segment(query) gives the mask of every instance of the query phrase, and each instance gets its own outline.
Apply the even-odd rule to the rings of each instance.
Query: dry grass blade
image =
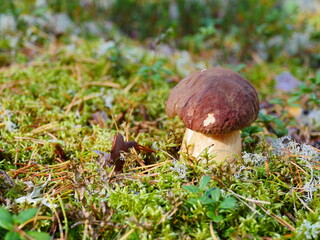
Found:
[[[119,240],[126,240],[134,231],[134,229],[130,229],[132,230],[129,230],[126,234],[122,236]]]
[[[127,180],[132,181],[141,182],[141,178],[144,178],[144,181],[148,181],[151,184],[155,184],[159,181],[155,180],[151,180],[149,179],[145,179],[151,177],[159,176],[159,173],[155,173],[151,174],[143,174],[145,175],[139,174],[131,175],[127,176],[122,174],[120,175],[118,175],[113,179],[109,182],[112,182],[120,180]]]
[[[293,231],[297,230],[290,224],[280,217],[273,213],[270,213],[270,211],[264,208],[261,204],[257,203],[258,206],[268,215],[274,219],[280,224],[292,231]]]
[[[53,218],[53,222],[57,224],[55,225],[58,225],[60,234],[60,238],[61,240],[65,239],[64,237],[64,233],[63,229],[62,222],[60,219],[60,215],[62,215],[57,212],[61,210],[56,211],[58,210],[55,208],[53,208],[54,215]],[[54,206],[54,205],[49,195],[47,193],[46,196],[48,200],[48,202],[52,205],[50,206]]]
[[[120,84],[109,81],[105,81],[103,82],[90,82],[85,85],[85,87],[92,86],[97,86],[108,87],[117,88],[117,89],[121,88],[121,85]]]
[[[60,186],[60,188],[55,189],[54,194],[51,194],[54,196],[66,194],[74,191],[74,185],[71,183],[63,186]]]
[[[126,171],[133,171],[142,169],[146,169],[154,167],[158,167],[163,165],[167,163],[171,163],[172,161],[173,160],[168,160],[166,161],[154,164],[146,165],[138,167],[133,168]]]
[[[51,129],[53,129],[59,126],[60,125],[56,122],[51,122],[53,123],[49,123],[41,126],[31,131],[31,133],[35,134],[47,131]]]
[[[47,164],[46,169],[53,169],[62,168],[69,167],[70,163],[70,161],[66,161],[66,162],[59,163],[54,165],[48,165]]]
[[[307,205],[309,204],[307,204],[296,194],[295,194],[297,198],[298,198],[302,205],[312,213],[315,214],[315,212]]]
[[[84,223],[84,225],[83,238],[81,239],[85,240],[89,238],[87,238],[88,236],[89,222],[89,221],[87,218]]]
[[[92,93],[94,94],[91,94],[82,98],[77,100],[77,97],[74,97],[69,105],[63,108],[66,110],[65,112],[67,115],[72,108],[73,107],[77,105],[81,104],[81,103],[89,100],[100,96],[102,94],[96,93]]]
[[[210,228],[210,233],[212,237],[213,240],[219,240],[219,239],[216,235],[214,231],[212,221],[210,221],[209,230]]]
[[[15,175],[12,177],[13,179],[16,178],[19,174],[23,173],[25,174],[29,172],[27,170],[31,168],[36,167],[38,169],[39,169],[38,166],[38,164],[29,164],[19,169],[11,171],[10,173],[12,173]]]
[[[0,84],[0,92],[2,92],[6,89],[11,89],[13,87],[17,85],[22,85],[26,83],[26,82],[30,82],[32,80],[28,80],[24,81],[19,80],[17,81],[12,81],[5,83]]]
[[[181,201],[176,204],[175,205],[172,209],[165,213],[162,217],[158,222],[157,225],[161,224],[163,222],[167,219],[168,219],[177,211],[179,206],[184,203],[182,202],[184,201]]]
[[[160,163],[157,165],[146,170],[139,173],[139,174],[143,174],[148,172],[151,171],[152,171],[158,168],[159,167],[163,166],[165,163],[166,162],[161,162],[163,163]]]
[[[270,202],[266,201],[251,199],[244,197],[236,193],[229,189],[228,190],[229,192],[235,196],[250,202],[257,204],[271,204]]]
[[[14,136],[15,139],[17,139],[17,141],[28,140],[32,141],[32,142],[44,145],[48,142],[46,141],[37,139],[28,137],[24,137]]]
[[[124,91],[125,93],[129,92],[132,87],[138,82],[139,78],[137,78],[133,79],[125,88]]]
[[[39,220],[52,220],[52,217],[42,216],[36,216],[23,223],[19,225],[20,230],[21,229],[28,224],[32,222],[37,222]]]
[[[23,178],[20,179],[23,181],[29,181],[31,178],[36,180],[37,179],[42,180],[40,179],[52,177],[49,183],[54,185],[47,191],[47,194],[56,195],[60,194],[62,195],[74,191],[75,186],[74,185],[72,172],[69,171],[70,163],[69,161],[67,162],[61,163],[54,165],[45,166],[38,164],[30,164],[22,167],[16,170],[11,171],[10,174],[13,174],[13,178],[16,178],[19,174],[24,174]]]

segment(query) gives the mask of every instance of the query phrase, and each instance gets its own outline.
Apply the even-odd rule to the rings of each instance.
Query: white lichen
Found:
[[[320,153],[314,148],[306,144],[302,144],[298,143],[288,136],[277,139],[272,145],[273,147],[273,153],[278,156],[282,156],[289,155],[294,156],[298,159],[305,163],[301,166],[309,169],[309,177],[304,180],[304,185],[298,190],[303,190],[306,194],[304,198],[306,202],[310,202],[313,198],[314,192],[318,191],[320,183],[320,178],[314,170],[314,165],[319,165]]]
[[[33,189],[31,193],[26,196],[25,196],[15,199],[15,202],[19,204],[26,204],[24,203],[35,205],[41,204],[48,207],[52,209],[54,209],[58,206],[47,199],[49,198],[40,192],[47,186],[47,184],[52,181],[51,180],[52,178],[50,174],[46,182],[41,185],[36,185],[30,181],[24,183],[28,185],[28,187],[33,187]]]
[[[16,130],[17,126],[16,124],[11,121],[10,114],[8,114],[7,117],[6,126],[5,124],[5,129],[10,132],[12,132]]]
[[[303,234],[306,239],[319,239],[320,223],[319,219],[317,222],[313,223],[307,220],[304,220],[302,224],[301,224],[297,230],[297,232]]]
[[[0,34],[4,34],[10,32],[14,32],[16,29],[16,22],[13,15],[5,14],[0,14]]]
[[[46,7],[48,6],[48,4],[46,0],[36,0],[35,3],[35,5],[37,8]]]
[[[116,43],[114,41],[110,40],[111,41],[104,41],[100,42],[100,43],[97,48],[96,51],[97,55],[101,57],[101,56],[105,55],[108,51],[116,46]]]
[[[246,165],[261,166],[264,164],[267,159],[266,157],[261,154],[255,153],[250,153],[244,152],[243,154],[243,158],[244,162]]]
[[[302,125],[305,125],[310,127],[316,129],[320,127],[320,109],[314,109],[310,111],[309,110],[308,114],[301,114],[298,119]]]
[[[102,89],[100,90],[102,99],[106,108],[112,109],[113,108],[114,96],[113,92],[111,90],[107,91],[106,92],[104,88],[100,88]]]
[[[306,193],[306,196],[304,197],[306,201],[306,202],[310,202],[313,198],[313,193],[319,189],[320,181],[319,177],[317,176],[318,177],[314,177],[306,183],[304,185],[302,188]]]
[[[238,179],[241,177],[242,177],[243,173],[242,172],[247,169],[247,167],[243,165],[241,165],[237,170],[235,174],[234,175],[235,178]]]
[[[12,112],[9,110],[3,108],[1,104],[0,105],[0,121],[3,121],[5,125],[5,129],[10,132],[12,132],[16,130],[17,126],[16,124],[11,121]]]
[[[186,178],[186,172],[187,168],[184,162],[183,164],[182,162],[175,159],[174,158],[172,162],[173,166],[174,167],[170,167],[170,170],[172,170],[178,173],[179,174],[179,178],[184,179]]]
[[[293,155],[300,156],[304,158],[309,158],[314,157],[318,158],[320,154],[313,148],[310,145],[298,143],[288,136],[284,136],[286,137],[279,138],[275,140],[272,144],[274,154],[279,156],[282,155],[286,155],[288,154]]]

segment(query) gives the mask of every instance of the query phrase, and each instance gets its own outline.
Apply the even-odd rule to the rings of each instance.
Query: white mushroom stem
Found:
[[[207,152],[215,156],[214,160],[218,162],[228,161],[233,161],[241,158],[241,149],[242,151],[240,132],[238,131],[234,131],[228,134],[216,135],[205,135],[187,128],[184,137],[181,149],[182,152],[189,154],[197,158],[207,149]]]

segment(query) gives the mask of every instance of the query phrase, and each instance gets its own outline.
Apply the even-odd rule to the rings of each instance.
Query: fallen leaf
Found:
[[[121,159],[121,151],[125,152],[129,152],[129,149],[133,147],[134,148],[139,152],[138,144],[134,141],[125,142],[124,138],[119,132],[114,138],[111,151],[111,158],[113,161],[115,165],[115,171],[120,172],[118,171],[122,171],[124,163],[125,163],[124,159]]]
[[[59,143],[54,143],[54,147],[55,147],[54,153],[58,156],[59,159],[63,161],[63,162],[68,160],[66,155],[63,149]]]
[[[126,142],[123,137],[119,132],[114,138],[111,150],[110,155],[111,160],[115,166],[115,171],[120,172],[122,171],[125,161],[126,160],[121,158],[121,152],[127,152],[127,154],[130,150],[130,148],[134,148],[139,154],[140,150],[150,152],[155,152],[155,151],[151,149],[141,145],[134,141],[130,141]]]

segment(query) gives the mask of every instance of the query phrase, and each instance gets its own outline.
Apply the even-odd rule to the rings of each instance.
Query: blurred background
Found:
[[[121,36],[141,42],[143,47],[151,50],[156,48],[165,54],[171,54],[175,49],[188,51],[183,58],[188,58],[190,54],[208,59],[214,65],[225,63],[234,65],[251,61],[272,61],[282,56],[297,64],[306,65],[311,68],[318,68],[320,64],[320,13],[320,0],[246,0],[242,1],[232,0],[108,0],[1,0],[0,15],[0,66],[9,65],[13,62],[26,61],[42,47],[49,42],[60,41],[71,43],[76,37],[95,38],[101,38],[106,44],[101,45],[101,52],[117,44]]]

